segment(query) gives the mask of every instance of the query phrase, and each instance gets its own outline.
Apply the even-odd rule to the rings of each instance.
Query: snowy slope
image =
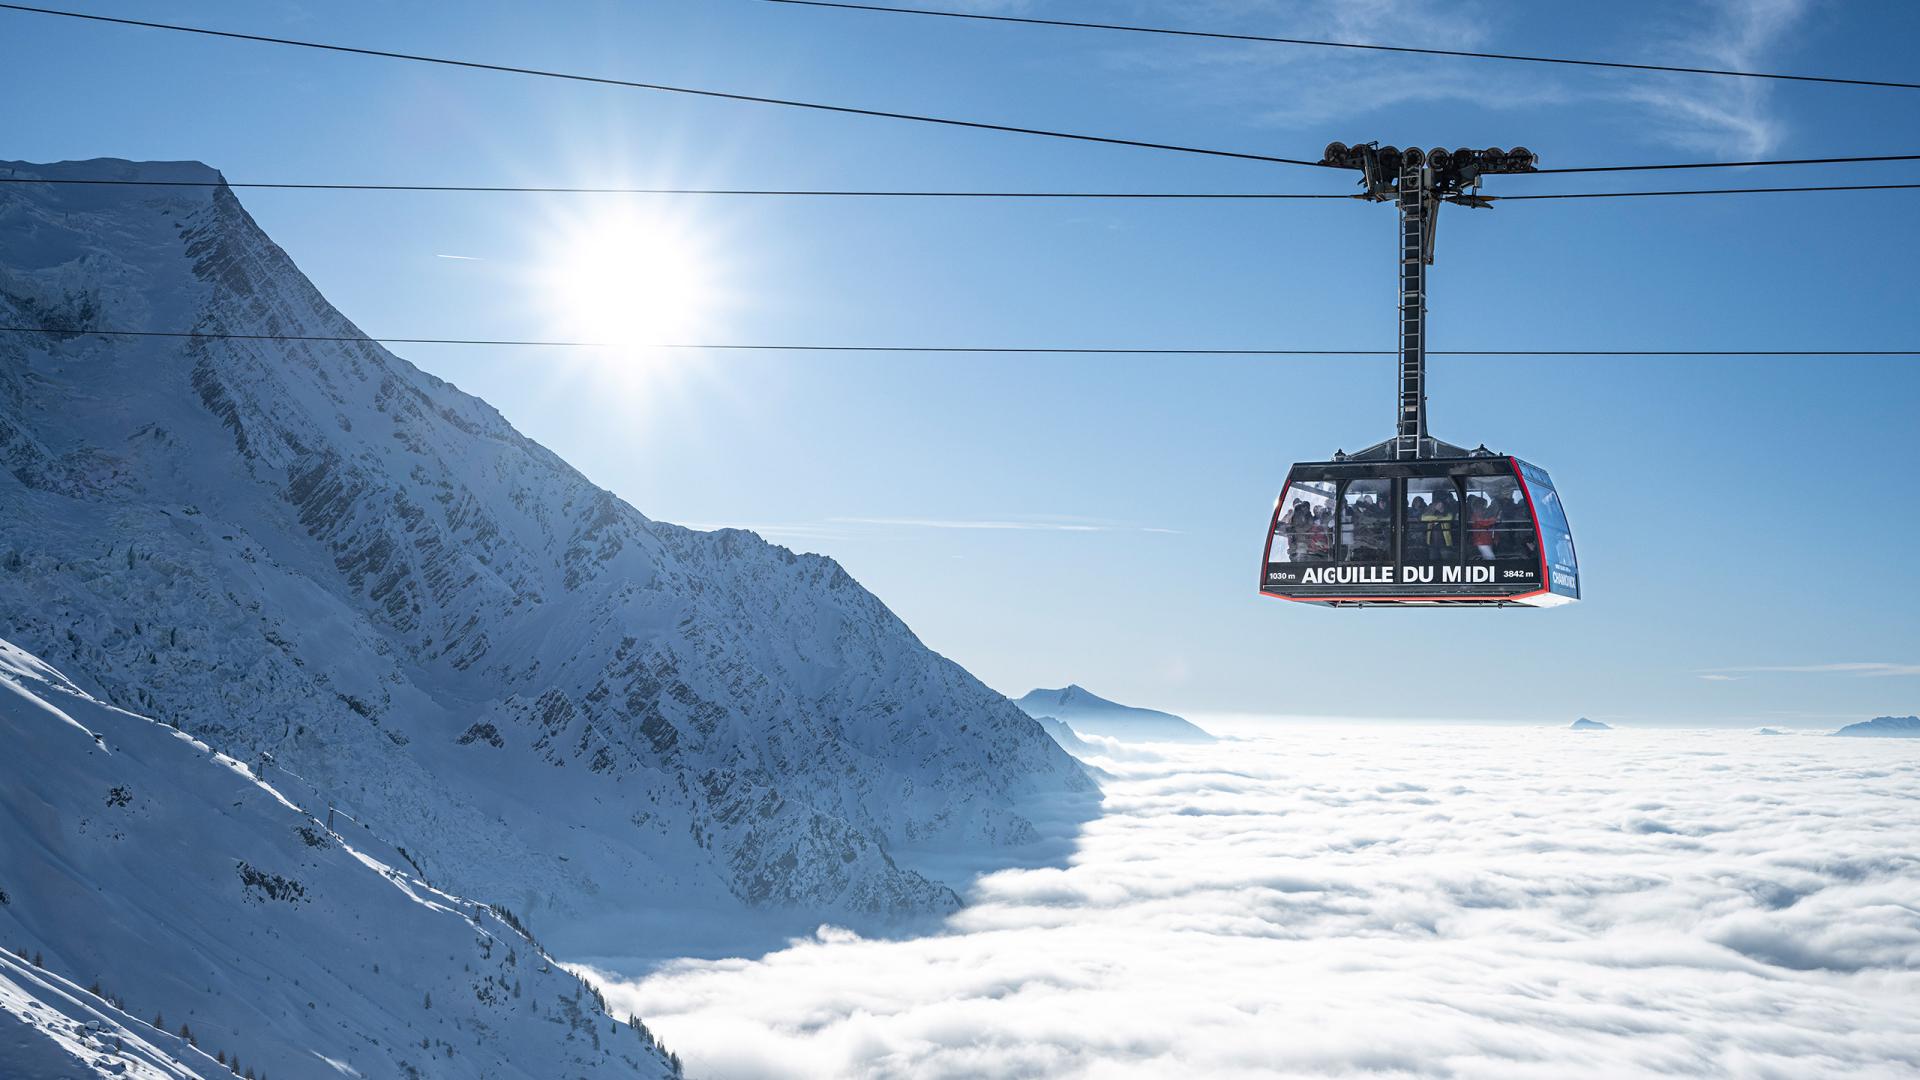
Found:
[[[491,407],[370,344],[0,334],[0,633],[49,659],[101,699],[168,720],[241,757],[269,749],[310,804],[338,803],[409,851],[435,883],[527,913],[550,943],[566,952],[677,920],[664,907],[707,913],[753,908],[872,917],[951,910],[954,890],[893,861],[889,849],[1022,845],[1035,836],[1024,802],[1093,790],[1086,773],[1016,707],[934,652],[831,560],[767,544],[747,531],[696,532],[648,519],[515,431]],[[11,325],[357,336],[224,189],[7,185],[0,195],[0,319]],[[1,174],[215,178],[205,165],[108,162],[0,166]]]
[[[230,1073],[210,1055],[198,1054],[188,1041],[162,1033],[71,982],[8,952],[0,952],[0,1075],[13,1080],[50,1080],[84,1076],[126,1077],[135,1080],[195,1080]]]
[[[270,1077],[661,1077],[670,1069],[648,1036],[605,1015],[594,994],[490,909],[433,889],[360,851],[237,762],[171,728],[94,701],[41,661],[0,640],[0,725],[9,752],[0,756],[0,981],[0,1077],[37,1078],[87,1074],[174,1077],[226,1075],[215,1054]]]
[[[1183,718],[1161,711],[1123,705],[1097,696],[1076,684],[1058,689],[1036,689],[1015,701],[1019,707],[1035,718],[1052,718],[1069,723],[1078,732],[1131,741],[1210,741],[1213,736]]]

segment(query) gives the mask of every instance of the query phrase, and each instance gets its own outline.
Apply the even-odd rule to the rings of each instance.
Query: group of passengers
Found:
[[[1469,493],[1464,506],[1451,488],[1432,493],[1415,493],[1406,506],[1402,561],[1411,564],[1452,563],[1459,557],[1458,539],[1463,531],[1469,560],[1537,559],[1532,517],[1518,488],[1502,493]],[[1285,542],[1282,559],[1294,562],[1328,562],[1337,558],[1348,563],[1383,563],[1392,561],[1393,514],[1387,503],[1370,493],[1350,498],[1345,513],[1336,521],[1331,504],[1315,506],[1303,498],[1295,499],[1278,524],[1275,540]]]
[[[1501,560],[1534,560],[1538,558],[1537,537],[1532,514],[1522,493],[1516,488],[1510,488],[1502,495],[1469,493],[1466,510],[1466,539],[1470,547],[1469,555],[1484,561]]]
[[[1415,495],[1409,502],[1407,508],[1407,525],[1403,547],[1404,561],[1413,564],[1455,562],[1455,540],[1461,517],[1459,503],[1454,491],[1449,488],[1429,496]]]
[[[1341,538],[1344,561],[1356,563],[1383,563],[1392,561],[1392,513],[1387,503],[1369,492],[1355,499],[1350,496],[1347,511],[1341,521]]]
[[[1276,530],[1276,537],[1286,543],[1284,562],[1330,562],[1333,554],[1333,516],[1330,505],[1312,506],[1304,499],[1296,499]]]

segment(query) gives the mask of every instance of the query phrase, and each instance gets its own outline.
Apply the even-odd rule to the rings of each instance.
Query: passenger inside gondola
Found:
[[[1467,537],[1470,554],[1484,561],[1492,561],[1495,557],[1495,545],[1498,516],[1490,498],[1480,494],[1470,494],[1467,500],[1466,521]]]
[[[1292,496],[1279,514],[1275,525],[1270,558],[1277,562],[1300,563],[1334,561],[1337,540],[1333,485],[1301,484],[1292,488]]]
[[[1370,494],[1363,498],[1358,507],[1355,529],[1355,562],[1387,562],[1390,558],[1391,516],[1383,501]]]
[[[1384,479],[1368,479],[1348,482],[1344,485],[1339,529],[1340,541],[1337,551],[1338,560],[1345,563],[1383,563],[1391,560],[1391,512],[1388,506],[1391,495],[1391,481]]]
[[[1294,500],[1290,509],[1283,514],[1275,536],[1275,556],[1282,562],[1303,562],[1323,560],[1330,541],[1321,538],[1326,534],[1323,509],[1318,512],[1303,498]]]
[[[1451,563],[1457,561],[1461,536],[1461,507],[1452,479],[1417,479],[1408,481],[1403,561],[1411,565]]]
[[[1444,492],[1435,496],[1420,516],[1425,530],[1429,562],[1448,562],[1454,551],[1454,527],[1458,516],[1451,492]]]
[[[1422,522],[1428,507],[1427,499],[1416,496],[1408,503],[1406,519],[1407,523],[1402,545],[1404,561],[1410,564],[1417,564],[1429,562],[1427,534]]]
[[[1333,516],[1331,508],[1323,506],[1313,510],[1312,524],[1307,540],[1305,561],[1318,562],[1331,560],[1333,541]]]
[[[1496,537],[1496,554],[1501,558],[1534,560],[1538,557],[1533,519],[1522,492],[1515,484],[1501,503],[1498,514],[1498,531]]]

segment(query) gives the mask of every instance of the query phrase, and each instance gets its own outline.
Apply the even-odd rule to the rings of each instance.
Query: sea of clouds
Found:
[[[1769,737],[1757,733],[1351,725],[1272,725],[1256,736],[1094,759],[1108,773],[1104,814],[1084,829],[1067,866],[1003,871],[980,879],[944,933],[906,940],[870,940],[831,928],[758,959],[675,961],[634,982],[603,974],[613,1010],[641,1014],[700,1078],[1328,1076],[1603,1077],[1654,1074],[1774,1077],[1920,1076],[1920,741]]]

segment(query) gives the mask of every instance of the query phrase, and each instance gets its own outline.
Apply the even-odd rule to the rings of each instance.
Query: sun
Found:
[[[690,219],[639,210],[619,210],[582,218],[558,230],[540,275],[546,306],[559,331],[572,340],[602,343],[628,350],[643,350],[650,346],[695,344],[709,331],[719,299],[716,264],[706,242]]]

